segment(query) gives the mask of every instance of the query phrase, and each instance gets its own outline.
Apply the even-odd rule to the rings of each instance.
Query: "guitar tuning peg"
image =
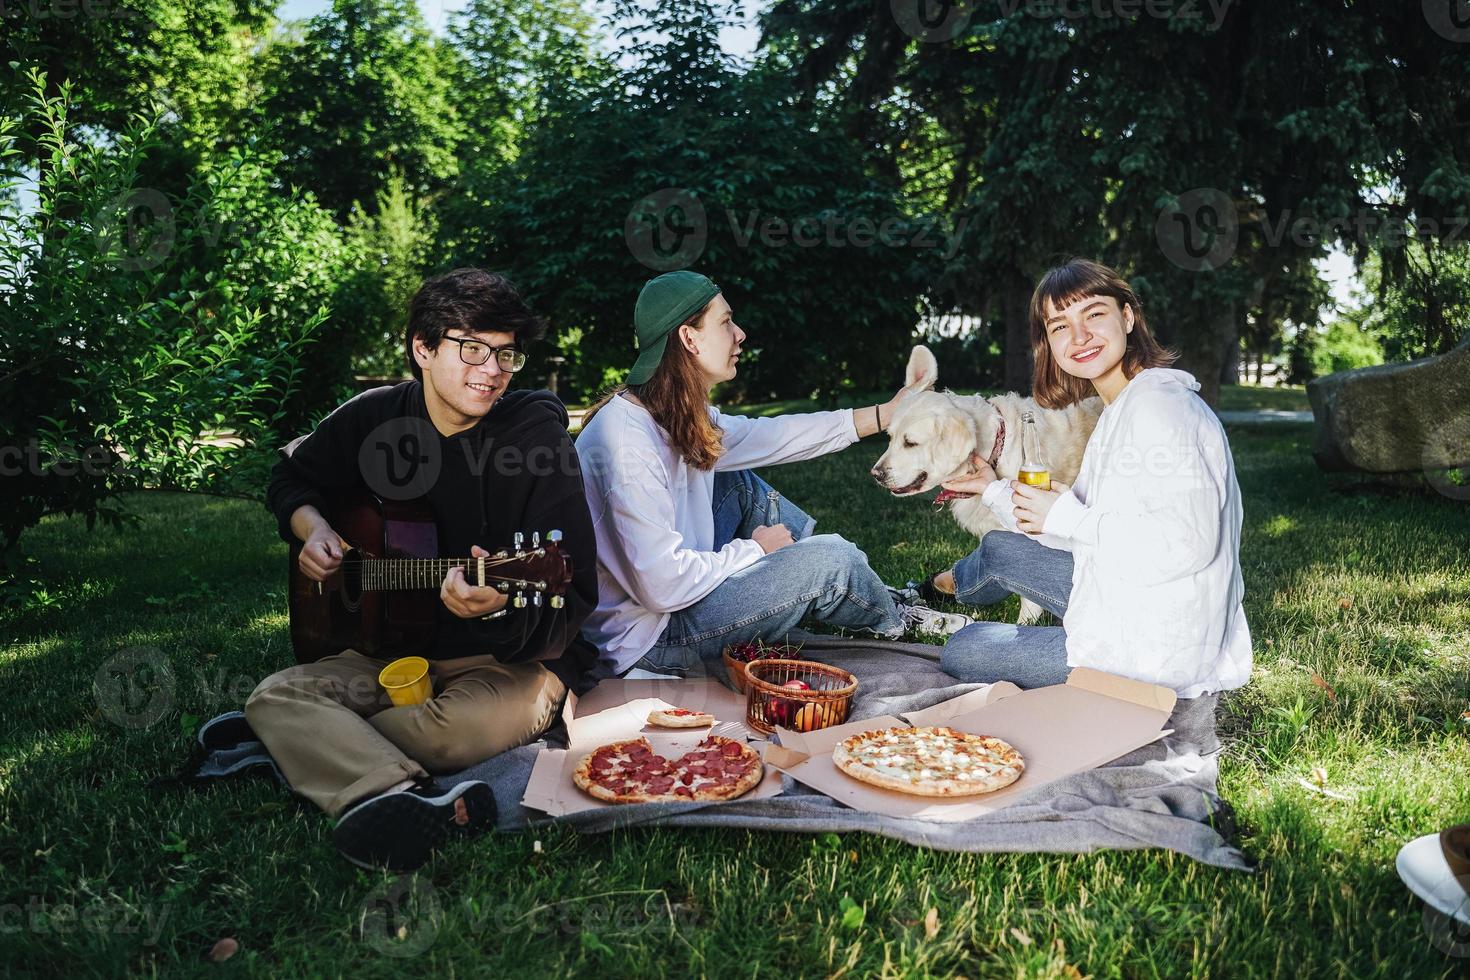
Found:
[[[518,593],[512,600],[512,606],[518,609],[526,607],[527,601],[523,593]]]
[[[554,609],[561,609],[564,605],[564,598],[559,595],[555,595],[550,598],[549,603],[550,607]]]
[[[533,606],[539,608],[542,604],[542,594],[539,592],[535,592],[532,597],[532,602]]]
[[[540,532],[532,532],[531,540],[532,548],[534,549],[540,547]]]
[[[547,541],[553,544],[558,544],[562,541],[563,535],[560,530],[553,530],[547,533]]]
[[[518,531],[513,534],[513,548],[518,551],[522,549],[524,540],[522,532]]]

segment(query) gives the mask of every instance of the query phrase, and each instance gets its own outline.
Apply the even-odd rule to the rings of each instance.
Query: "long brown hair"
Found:
[[[1140,301],[1131,286],[1112,268],[1086,259],[1076,258],[1046,272],[1034,292],[1028,311],[1034,362],[1033,396],[1044,408],[1061,409],[1096,394],[1092,382],[1064,373],[1052,354],[1046,328],[1046,311],[1049,304],[1060,310],[1084,298],[1098,296],[1114,298],[1121,309],[1131,307],[1134,315],[1133,330],[1127,334],[1122,363],[1124,374],[1130,380],[1145,368],[1169,367],[1180,355],[1157,342],[1148,325]]]
[[[627,390],[635,395],[653,418],[667,433],[671,445],[687,464],[701,470],[710,470],[723,453],[722,430],[710,419],[708,392],[703,374],[693,354],[684,347],[676,328],[668,337],[663,356],[651,377],[641,385],[619,385],[603,395],[587,413],[583,422],[584,427],[613,398]],[[680,325],[697,328],[713,300]]]

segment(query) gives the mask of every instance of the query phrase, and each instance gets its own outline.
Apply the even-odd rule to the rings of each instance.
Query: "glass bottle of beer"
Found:
[[[1051,489],[1051,477],[1048,465],[1041,452],[1039,432],[1033,412],[1022,413],[1023,429],[1022,445],[1023,453],[1022,465],[1018,474],[1020,482],[1045,489]]]

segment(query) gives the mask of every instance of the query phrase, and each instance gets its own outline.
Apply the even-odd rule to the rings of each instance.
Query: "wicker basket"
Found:
[[[744,665],[749,683],[747,698],[747,726],[769,736],[777,725],[799,731],[811,731],[840,724],[846,720],[857,685],[856,679],[850,673],[828,665],[807,661],[780,659],[764,659]],[[792,680],[800,680],[811,686],[809,690],[792,689],[781,686]]]
[[[737,692],[741,694],[748,694],[748,686],[746,670],[750,662],[733,659],[729,654],[729,646],[722,650],[722,659],[730,679]],[[774,651],[782,651],[786,653],[782,659],[801,659],[796,655],[799,650],[799,646],[787,644],[776,644],[762,649],[770,649],[773,653],[773,657],[764,657],[760,659],[775,659],[781,656]]]

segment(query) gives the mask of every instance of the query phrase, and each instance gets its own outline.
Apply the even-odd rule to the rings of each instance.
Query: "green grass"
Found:
[[[1470,704],[1469,507],[1432,494],[1359,495],[1319,474],[1309,460],[1309,427],[1233,426],[1230,432],[1247,504],[1243,556],[1257,664],[1252,684],[1222,701],[1221,793],[1237,807],[1245,850],[1261,862],[1257,874],[1219,871],[1161,851],[1079,855],[946,855],[860,834],[819,837],[738,831],[638,830],[585,838],[559,828],[532,835],[492,836],[446,851],[396,896],[390,876],[357,871],[334,855],[325,818],[261,781],[199,793],[153,788],[149,781],[178,767],[198,720],[237,706],[258,679],[290,662],[284,607],[285,550],[264,510],[244,503],[168,495],[134,497],[141,526],[117,532],[55,518],[26,536],[53,591],[0,626],[0,952],[7,971],[63,976],[185,974],[288,976],[488,975],[718,976],[923,975],[1098,977],[1457,976],[1470,961],[1441,954],[1426,937],[1418,905],[1393,875],[1393,855],[1404,840],[1470,818],[1470,751],[1461,714]],[[766,472],[777,487],[865,548],[884,578],[901,581],[961,556],[966,536],[921,502],[888,500],[864,474],[882,447],[873,440],[836,456]],[[164,702],[148,701],[149,686],[97,696],[93,681],[110,658],[130,648],[153,652],[172,670]],[[1306,792],[1297,782],[1320,765],[1343,801]],[[222,936],[237,938],[241,952],[220,966],[204,954]],[[374,912],[388,899],[400,909],[389,939]],[[933,908],[939,927],[930,938],[923,922]],[[1015,599],[989,614],[1014,616]],[[111,721],[131,711],[133,728]]]
[[[1228,385],[1221,388],[1219,408],[1223,410],[1248,411],[1259,410],[1297,411],[1310,411],[1310,405],[1305,388],[1297,386],[1267,387],[1248,385]]]
[[[1223,411],[1249,411],[1266,410],[1289,411],[1309,411],[1310,407],[1304,387],[1281,387],[1273,388],[1243,385],[1222,386],[1218,408]],[[812,411],[812,402],[793,399],[746,406],[733,406],[730,411],[740,414],[763,416],[770,416],[794,412]],[[840,396],[831,407],[848,407],[869,405],[892,398],[892,392],[866,392]],[[985,389],[984,394],[997,394],[999,389]]]

